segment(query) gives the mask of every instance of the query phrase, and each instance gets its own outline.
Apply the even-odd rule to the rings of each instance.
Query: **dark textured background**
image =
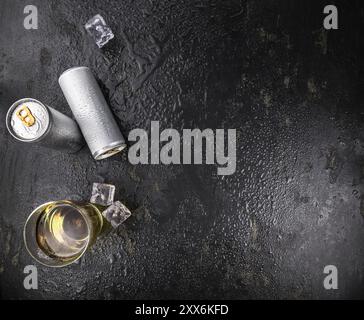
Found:
[[[364,67],[364,13],[362,1],[227,1],[139,0],[59,1],[31,0],[39,9],[39,30],[23,29],[23,10],[28,1],[1,0],[0,23],[0,292],[1,298],[82,298],[120,299],[127,298],[357,298],[364,296],[364,135],[363,131]],[[67,68],[86,64],[94,71],[125,135],[134,127],[149,128],[150,120],[160,120],[162,128],[238,128],[237,172],[231,176],[216,176],[216,166],[165,165],[131,166],[127,160],[127,153],[95,163],[87,147],[74,156],[16,142],[5,130],[5,115],[8,108],[18,98],[34,97],[66,114],[72,115],[57,83],[58,76]],[[23,287],[23,266],[35,263],[25,250],[21,234],[24,222],[32,209],[46,201],[69,198],[89,198],[93,182],[103,181],[117,185],[117,196],[133,210],[133,216],[117,230],[102,238],[77,264],[61,269],[50,269],[39,265],[39,291],[26,291]],[[83,24],[96,13],[102,13],[116,37],[100,51],[84,30]],[[322,27],[324,4],[337,4],[339,9],[339,31],[325,31]],[[323,267],[329,264],[337,265],[339,272],[339,291],[323,289]]]

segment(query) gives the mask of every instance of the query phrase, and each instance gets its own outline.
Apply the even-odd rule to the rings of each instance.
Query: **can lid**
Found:
[[[59,80],[60,82],[61,78],[67,74],[74,71],[85,70],[89,70],[91,72],[89,68],[90,67],[82,66],[75,66],[77,67],[73,67],[66,70],[62,72],[63,73],[59,76]]]
[[[6,119],[6,123],[8,130],[12,136],[21,141],[26,142],[33,142],[37,140],[43,136],[47,130],[49,126],[50,122],[50,116],[47,107],[37,100],[29,98],[25,98],[17,101],[9,108]]]

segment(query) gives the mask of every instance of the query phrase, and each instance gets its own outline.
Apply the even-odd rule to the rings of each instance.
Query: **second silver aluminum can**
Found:
[[[15,102],[8,110],[6,118],[6,125],[9,132],[14,138],[20,141],[30,143],[36,143],[49,148],[61,150],[72,153],[81,149],[84,144],[84,140],[76,122],[67,116],[35,99],[29,98],[25,98]],[[19,112],[26,112],[25,118],[32,118],[34,122],[29,125],[22,121]]]
[[[76,67],[66,70],[59,78],[59,84],[89,147],[93,156],[97,160],[105,159],[121,151],[126,147],[125,140],[107,103],[95,78],[91,71],[88,67]]]

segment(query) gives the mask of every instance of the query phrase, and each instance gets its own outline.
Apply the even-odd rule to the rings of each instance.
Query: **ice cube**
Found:
[[[100,48],[101,48],[113,38],[114,38],[114,35],[111,29],[106,23],[104,19],[101,15],[98,14],[93,17],[85,24],[85,28],[90,35],[91,35],[98,46]]]
[[[116,201],[110,206],[105,210],[102,213],[106,219],[107,220],[109,221],[114,228],[118,227],[121,224],[132,215],[129,209],[123,204],[119,201]]]
[[[92,189],[92,193],[90,201],[92,203],[104,206],[108,206],[112,204],[114,200],[115,190],[115,186],[110,184],[96,183],[94,183]]]

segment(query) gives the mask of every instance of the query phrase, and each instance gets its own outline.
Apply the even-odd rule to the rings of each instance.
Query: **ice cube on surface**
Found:
[[[114,38],[114,35],[111,29],[106,23],[104,19],[101,15],[98,14],[93,17],[85,24],[85,28],[90,35],[91,35],[98,46],[100,48],[101,48],[113,38]]]
[[[129,209],[123,204],[119,201],[116,201],[110,206],[105,210],[102,213],[106,219],[107,220],[109,221],[114,228],[118,227],[121,224],[132,215]]]
[[[92,189],[92,193],[90,201],[92,203],[104,206],[108,206],[112,204],[114,200],[115,190],[115,186],[110,184],[96,183],[94,183]]]

